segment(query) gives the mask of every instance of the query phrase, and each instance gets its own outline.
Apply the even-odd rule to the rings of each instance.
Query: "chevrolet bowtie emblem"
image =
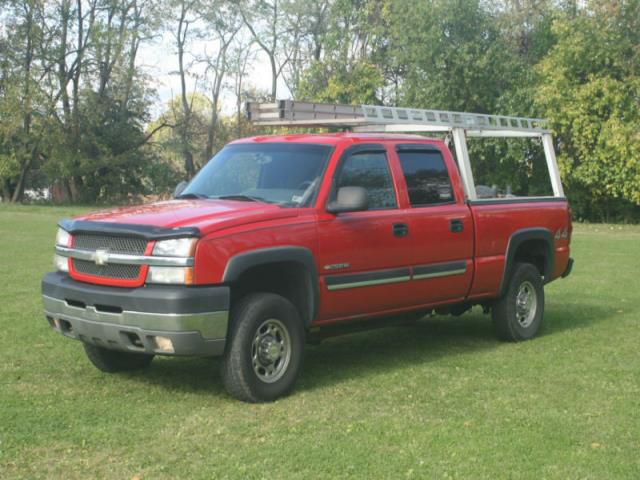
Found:
[[[103,266],[107,264],[109,260],[109,252],[106,250],[96,250],[94,254],[93,255],[93,259],[96,265],[99,266]]]

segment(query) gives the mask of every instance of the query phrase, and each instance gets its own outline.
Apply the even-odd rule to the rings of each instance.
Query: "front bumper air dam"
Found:
[[[75,281],[65,274],[53,272],[46,274],[42,281],[42,294],[46,318],[54,330],[68,337],[109,349],[152,354],[190,356],[210,356],[221,355],[224,351],[228,322],[229,300],[229,288],[225,286],[211,286],[199,287],[147,285],[137,288],[123,288],[94,285]],[[160,348],[167,341],[156,337],[162,337],[171,341],[172,348]]]

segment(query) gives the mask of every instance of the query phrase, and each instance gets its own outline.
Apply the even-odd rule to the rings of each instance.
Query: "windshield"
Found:
[[[311,205],[315,199],[331,149],[329,145],[301,144],[283,144],[279,143],[261,144],[251,144],[228,145],[212,158],[193,179],[178,198],[192,197],[201,198],[218,198],[246,201],[258,201],[277,204],[286,207],[299,207]]]

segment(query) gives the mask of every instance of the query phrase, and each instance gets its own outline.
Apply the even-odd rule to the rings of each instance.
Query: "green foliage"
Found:
[[[431,0],[423,2],[402,1],[393,3],[390,9],[390,56],[404,74],[399,101],[401,105],[429,108],[486,113],[494,113],[499,96],[512,86],[519,73],[517,62],[502,38],[491,17],[482,7],[478,0],[459,0],[455,2],[444,0]]]
[[[154,142],[159,158],[175,172],[176,178],[183,179],[187,178],[182,156],[184,145],[182,136],[185,125],[184,113],[181,108],[179,99],[174,99],[167,103],[165,110],[150,124],[149,129],[153,130],[162,125],[167,126],[156,134]],[[191,108],[191,117],[186,129],[189,150],[195,154],[194,161],[199,170],[208,160],[206,153],[207,136],[211,127],[209,116],[211,107],[206,97],[197,93],[189,96],[189,101]],[[214,126],[215,140],[212,150],[214,154],[233,138],[233,132],[238,131],[237,117],[218,117],[218,123]],[[239,120],[242,122],[241,129],[248,131],[249,127],[244,117]]]
[[[492,113],[502,112],[514,115],[534,116],[531,91],[534,80],[527,64],[545,36],[533,26],[525,33],[531,39],[523,41],[524,32],[504,32],[499,28],[505,21],[504,16],[498,19],[477,0],[446,1],[432,0],[427,2],[395,2],[390,10],[391,40],[389,52],[405,76],[399,91],[399,101],[401,105],[450,110]],[[510,191],[517,195],[550,194],[548,175],[539,143],[529,141],[497,140],[485,139],[469,142],[476,185],[496,186],[502,192]],[[509,27],[513,27],[515,18],[510,18]]]
[[[4,198],[20,202],[25,188],[57,185],[65,200],[88,202],[128,201],[135,195],[147,193],[144,186],[155,183],[148,178],[149,165],[155,161],[146,146],[149,139],[145,131],[153,91],[148,88],[149,81],[136,66],[135,59],[141,39],[156,22],[155,2],[73,2],[62,0],[53,7],[42,1],[32,0],[26,2],[5,2],[8,8],[0,18],[5,28],[0,30],[0,116],[0,185]]]
[[[562,0],[277,0],[248,2],[190,2],[183,0],[83,2],[83,14],[78,16],[78,2],[59,0],[54,6],[41,0],[4,0],[0,36],[0,192],[19,201],[22,189],[37,185],[59,185],[71,201],[124,201],[137,195],[171,190],[170,177],[186,178],[229,140],[254,132],[240,114],[242,101],[266,97],[246,77],[256,57],[271,66],[272,86],[283,80],[298,99],[353,104],[381,104],[550,118],[553,127],[563,182],[578,218],[638,221],[640,198],[640,0],[609,2]],[[476,182],[521,194],[548,193],[547,173],[537,142],[487,140],[470,142]],[[141,45],[163,31],[181,34],[183,63],[177,67],[186,89],[153,120],[149,114],[155,97],[137,58]],[[224,117],[229,94],[235,97],[235,115]],[[206,53],[192,51],[202,38],[209,38]],[[208,66],[203,75],[188,71],[195,64]],[[261,132],[282,131],[264,128]]]
[[[327,27],[321,42],[324,48],[324,54],[321,58],[313,60],[303,74],[297,93],[299,98],[323,102],[335,102],[349,104],[381,104],[381,93],[385,82],[384,75],[385,62],[377,58],[382,48],[385,28],[384,13],[387,3],[375,0],[339,0],[332,4],[327,16]]]
[[[75,191],[75,200],[84,203],[98,202],[103,203],[126,202],[140,194],[161,193],[167,191],[168,187],[164,185],[160,191],[150,190],[149,186],[155,186],[154,175],[161,175],[162,168],[156,165],[156,158],[150,149],[145,146],[147,141],[144,122],[147,118],[148,100],[144,89],[133,89],[126,106],[110,88],[101,95],[89,88],[81,93],[81,103],[78,129],[73,136],[66,132],[63,125],[50,135],[49,152],[50,158],[43,168],[50,178],[72,178]],[[75,139],[75,143],[69,142]]]
[[[330,64],[322,62],[316,62],[310,66],[301,81],[299,89],[300,98],[321,102],[331,102],[347,104],[375,104],[379,102],[377,95],[383,80],[381,72],[377,66],[363,61],[354,61],[351,66],[337,60]]]
[[[20,171],[21,157],[23,153],[19,147],[23,142],[23,132],[20,113],[21,107],[19,100],[19,95],[16,91],[16,85],[7,85],[0,103],[0,145],[0,180],[17,177]]]
[[[553,25],[557,43],[540,63],[538,69],[541,79],[536,92],[536,100],[545,115],[551,119],[559,147],[558,159],[563,179],[573,191],[580,190],[588,193],[592,202],[611,203],[610,199],[618,199],[640,205],[640,70],[640,1],[629,1],[602,7],[594,6],[593,10],[581,13],[574,17],[561,18]]]

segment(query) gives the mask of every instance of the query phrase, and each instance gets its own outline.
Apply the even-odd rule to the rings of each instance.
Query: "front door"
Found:
[[[399,208],[398,197],[387,153],[383,145],[369,144],[351,147],[343,153],[333,178],[332,195],[336,193],[338,188],[346,186],[360,186],[367,190],[369,207],[367,211],[325,215],[318,225],[319,248],[318,264],[321,281],[321,304],[319,321],[331,319],[360,316],[392,309],[407,301],[407,287],[411,275],[408,255],[407,218]]]

